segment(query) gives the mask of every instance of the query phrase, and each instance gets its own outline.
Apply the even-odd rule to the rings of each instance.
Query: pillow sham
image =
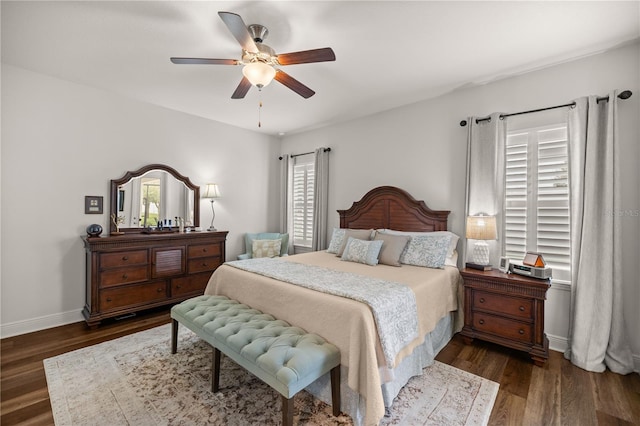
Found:
[[[383,242],[382,240],[365,240],[348,237],[344,252],[341,257],[341,260],[346,261],[361,263],[373,266],[378,265],[378,258]]]
[[[422,232],[411,232],[399,231],[388,229],[382,229],[377,231],[380,233],[394,235],[422,236],[427,235],[449,235],[451,238],[447,253],[447,257],[448,259],[453,257],[455,251],[460,237],[456,234],[450,231],[444,231]],[[456,264],[455,260],[453,263]]]
[[[257,239],[252,241],[252,258],[260,258],[267,257],[271,258],[280,256],[281,246],[282,239],[266,240],[259,240]]]
[[[379,240],[383,241],[379,256],[379,263],[394,266],[401,266],[400,258],[411,237],[403,235],[394,235],[377,232],[374,241]]]
[[[364,240],[370,240],[373,229],[364,230],[356,229],[334,228],[332,236],[327,252],[336,254],[338,256],[342,256],[349,237]]]
[[[419,236],[412,236],[400,260],[404,264],[434,268],[443,269],[445,264],[450,243],[451,235],[421,235]]]

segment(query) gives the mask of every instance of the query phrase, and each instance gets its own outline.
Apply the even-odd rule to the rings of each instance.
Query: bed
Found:
[[[331,270],[338,277],[357,277],[368,284],[376,280],[389,281],[411,289],[417,308],[417,333],[390,356],[385,341],[381,342],[377,326],[378,314],[369,305],[353,299],[322,292],[248,270],[239,269],[237,262],[228,262],[217,269],[210,279],[204,294],[224,295],[322,336],[340,349],[342,369],[342,410],[351,416],[355,424],[377,424],[391,405],[396,395],[412,376],[421,374],[422,368],[431,364],[435,356],[448,342],[461,325],[460,292],[461,279],[453,258],[440,269],[404,264],[397,266],[386,264],[371,265],[343,260],[333,252],[320,251],[268,260],[272,262],[292,262],[295,266]],[[418,201],[402,189],[384,185],[371,190],[346,210],[338,210],[340,217],[340,229],[363,230],[392,230],[416,233],[442,233],[447,230],[448,211],[433,211],[422,201]],[[324,402],[330,402],[330,382],[328,377],[322,377],[306,389]]]

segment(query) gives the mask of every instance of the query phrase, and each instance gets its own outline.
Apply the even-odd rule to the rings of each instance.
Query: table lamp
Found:
[[[474,216],[468,216],[466,222],[466,238],[477,240],[474,246],[472,257],[472,263],[481,266],[490,266],[490,252],[487,240],[497,240],[496,221],[495,216],[481,215],[476,215]]]
[[[213,183],[207,184],[202,198],[210,199],[212,210],[212,218],[210,228],[209,226],[208,231],[216,231],[216,228],[214,226],[215,213],[213,204],[216,198],[220,198],[220,192],[217,184]]]

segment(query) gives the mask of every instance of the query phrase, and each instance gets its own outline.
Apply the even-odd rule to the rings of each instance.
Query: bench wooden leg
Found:
[[[339,416],[341,411],[340,381],[340,364],[330,371],[331,383],[332,396],[332,400],[333,416]]]
[[[219,380],[220,368],[221,352],[217,348],[213,347],[212,373],[212,392],[219,392]]]
[[[172,320],[172,325],[171,346],[171,353],[176,355],[177,351],[177,346],[178,326],[179,324],[177,320],[173,319]]]
[[[282,422],[283,426],[293,426],[293,419],[294,397],[290,398],[286,398],[286,397],[282,395]]]

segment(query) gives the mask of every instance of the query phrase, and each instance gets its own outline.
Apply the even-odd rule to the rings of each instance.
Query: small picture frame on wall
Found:
[[[85,196],[85,214],[103,214],[103,196]]]

